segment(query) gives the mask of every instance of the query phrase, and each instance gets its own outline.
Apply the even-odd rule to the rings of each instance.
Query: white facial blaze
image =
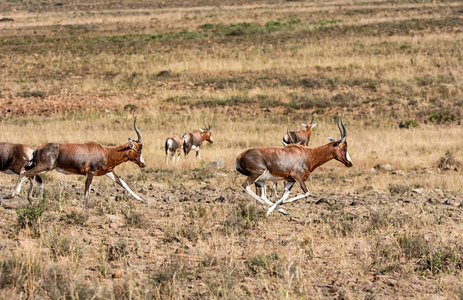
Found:
[[[210,139],[211,143],[213,140],[211,136]]]
[[[347,160],[353,164],[353,162],[352,162],[349,154],[347,150],[346,152],[346,156]]]
[[[144,164],[145,164],[145,162],[143,158],[142,154],[140,154],[140,162]]]

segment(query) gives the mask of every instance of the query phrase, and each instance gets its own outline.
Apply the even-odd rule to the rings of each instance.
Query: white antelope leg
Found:
[[[261,188],[262,188],[262,192],[261,199],[265,201],[265,203],[269,205],[270,207],[274,205],[274,203],[270,201],[267,197],[266,190],[265,181],[264,183],[263,181],[261,186],[260,183],[258,183]],[[288,213],[283,209],[280,207],[275,208],[280,212],[285,215],[286,215],[290,214]],[[265,207],[264,208],[265,210]]]
[[[28,177],[22,177],[17,183],[10,195],[5,196],[4,199],[10,199],[14,198],[15,195],[20,193],[21,187],[23,182],[29,179]]]
[[[265,211],[266,209],[264,203],[265,205],[265,203],[263,199],[262,199],[256,194],[251,190],[250,186],[246,186],[248,187],[242,189],[245,191],[251,196],[259,202],[262,206]]]
[[[292,202],[296,200],[304,198],[309,196],[310,194],[310,192],[308,192],[303,195],[298,196],[285,200],[288,198],[290,191],[290,189],[294,183],[295,182],[287,182],[285,186],[285,191],[283,197],[278,201],[271,207],[269,209],[267,212],[267,217],[277,206],[278,208],[278,205]]]
[[[109,178],[115,182],[120,185],[135,198],[140,201],[143,201],[144,203],[144,200],[132,191],[124,181],[118,177],[115,173],[111,172],[106,174]]]

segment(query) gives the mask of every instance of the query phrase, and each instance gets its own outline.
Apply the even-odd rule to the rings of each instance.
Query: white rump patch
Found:
[[[192,150],[197,151],[199,150],[199,146],[192,145]]]
[[[279,181],[284,180],[283,178],[272,175],[267,169],[256,181]]]
[[[2,173],[10,175],[15,175],[15,173],[9,169],[8,169],[4,171],[2,171]]]
[[[56,171],[63,174],[70,175],[68,174],[73,174],[73,173],[66,171],[60,168],[55,168]]]

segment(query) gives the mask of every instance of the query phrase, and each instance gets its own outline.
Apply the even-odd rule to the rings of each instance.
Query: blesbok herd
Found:
[[[338,127],[342,138],[336,141],[329,137],[330,143],[314,148],[308,148],[313,128],[317,125],[312,118],[310,123],[306,122],[302,124],[306,129],[298,131],[287,131],[283,138],[284,147],[269,147],[251,148],[241,153],[236,159],[236,170],[248,177],[241,186],[243,190],[260,203],[267,212],[267,217],[275,209],[284,214],[288,214],[279,206],[307,197],[310,193],[305,182],[314,170],[330,160],[335,159],[350,168],[353,164],[347,149],[347,133],[342,117],[338,117]],[[86,208],[93,177],[105,175],[122,187],[137,200],[144,201],[141,197],[131,190],[128,186],[114,171],[115,167],[125,162],[130,161],[143,168],[145,164],[142,154],[142,135],[134,119],[134,129],[138,137],[136,141],[129,138],[128,142],[115,146],[109,147],[96,142],[76,143],[47,143],[38,145],[34,151],[23,144],[5,143],[0,143],[0,171],[9,174],[15,174],[19,176],[13,191],[3,199],[11,199],[19,193],[23,182],[29,179],[30,185],[27,199],[32,203],[32,191],[35,180],[39,183],[40,191],[40,198],[43,198],[43,181],[39,174],[53,170],[66,174],[86,175],[84,199],[84,208]],[[207,125],[202,129],[178,136],[168,137],[165,142],[166,167],[170,157],[174,166],[179,159],[182,149],[186,157],[191,150],[196,151],[196,158],[200,159],[199,149],[204,141],[213,142],[211,135],[211,126]],[[267,181],[277,182],[284,181],[284,190],[282,196],[274,202],[270,201],[267,196],[266,185]],[[289,194],[295,182],[300,186],[304,194],[289,198]],[[0,206],[3,201],[0,194]],[[250,188],[255,185],[255,192]]]

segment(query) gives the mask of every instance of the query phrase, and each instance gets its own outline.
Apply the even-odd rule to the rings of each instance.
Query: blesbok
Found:
[[[178,162],[181,154],[181,150],[183,147],[183,137],[175,136],[166,139],[165,145],[166,159],[166,168],[168,165],[169,156],[171,156],[172,160],[172,165],[175,166],[175,154],[177,154],[177,164]]]
[[[18,188],[25,179],[31,178],[41,173],[55,169],[59,172],[66,174],[86,175],[84,209],[87,205],[88,195],[92,181],[94,176],[99,176],[106,175],[121,186],[135,198],[143,202],[143,199],[134,193],[123,180],[119,178],[114,171],[114,168],[120,164],[129,161],[136,163],[140,167],[145,167],[145,163],[142,156],[142,136],[136,124],[136,118],[134,121],[134,128],[139,139],[136,142],[129,138],[128,142],[121,145],[112,147],[104,146],[97,142],[75,143],[48,143],[39,145],[34,152],[33,167],[21,174],[12,196],[18,192]]]
[[[27,167],[31,165],[33,156],[33,150],[23,144],[2,142],[4,143],[0,143],[0,171],[6,174],[11,174],[20,175],[25,169]],[[43,185],[42,178],[38,175],[33,179],[29,178],[30,182],[30,186],[28,194],[28,199],[31,203],[31,199],[34,181],[35,180],[39,183],[40,193],[41,197],[43,197]],[[12,193],[11,195],[5,196],[5,199],[13,198]],[[18,188],[18,193],[20,192],[21,186],[20,184]],[[2,202],[2,198],[0,194],[0,206]]]
[[[310,123],[306,121],[301,125],[305,127],[305,130],[294,131],[288,132],[284,135],[282,143],[285,145],[296,143],[294,141],[298,140],[300,144],[301,144],[307,147],[309,143],[312,134],[312,130],[317,124],[318,123],[314,123],[313,117]]]
[[[272,147],[248,149],[239,155],[236,160],[236,168],[239,172],[248,177],[241,186],[245,191],[265,207],[265,204],[271,205],[267,212],[267,217],[275,208],[283,214],[288,214],[278,206],[309,196],[310,193],[304,182],[314,170],[325,163],[333,159],[340,161],[347,167],[351,167],[353,164],[347,151],[346,130],[341,116],[338,119],[338,125],[341,135],[341,140],[335,141],[330,137],[330,143],[316,148],[308,148],[301,145],[293,144],[282,147]],[[283,195],[275,204],[267,199],[265,181],[285,181],[285,185]],[[305,194],[288,199],[289,194],[296,181],[299,185]],[[256,194],[250,188],[254,183],[256,187]]]
[[[183,148],[185,156],[187,156],[192,149],[196,152],[196,158],[200,159],[200,152],[199,154],[200,147],[204,141],[209,141],[212,145],[213,141],[213,140],[211,136],[211,129],[210,125],[206,126],[205,125],[205,129],[201,129],[198,131],[194,131],[190,133],[186,133],[183,137]]]

